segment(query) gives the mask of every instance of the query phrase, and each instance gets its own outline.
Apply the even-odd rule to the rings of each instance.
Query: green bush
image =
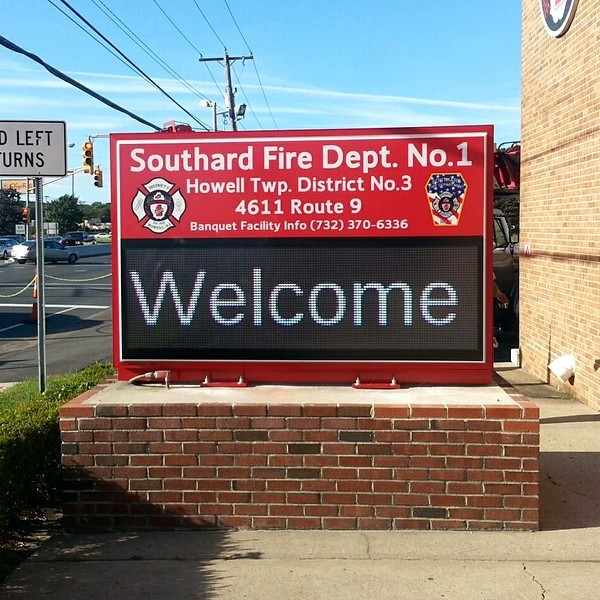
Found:
[[[25,513],[56,504],[61,486],[61,456],[58,412],[59,406],[114,375],[113,365],[95,364],[76,374],[49,378],[47,389],[44,394],[30,395],[31,386],[24,384],[22,401],[15,400],[15,387],[18,395],[18,385],[0,393],[0,401],[3,394],[8,394],[12,400],[0,404],[3,408],[0,412],[0,532]]]
[[[0,414],[2,414],[4,410],[10,409],[39,397],[39,382],[32,380],[31,380],[13,385],[0,392]]]
[[[0,528],[6,526],[22,513],[45,505],[57,496],[60,474],[60,437],[58,423],[58,404],[41,397],[4,413],[0,419]]]

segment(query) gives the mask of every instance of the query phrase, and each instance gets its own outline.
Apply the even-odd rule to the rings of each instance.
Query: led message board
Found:
[[[491,334],[491,186],[493,135],[491,125],[410,129],[263,132],[123,134],[111,135],[114,266],[114,356],[120,379],[155,369],[170,369],[172,380],[238,380],[253,382],[318,382],[391,381],[477,383],[489,381],[492,365]]]

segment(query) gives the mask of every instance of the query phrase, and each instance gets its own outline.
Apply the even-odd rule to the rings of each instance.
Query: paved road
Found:
[[[74,265],[59,264],[55,265],[47,264],[45,268],[46,278],[45,292],[46,300],[46,341],[45,350],[47,375],[74,372],[95,361],[112,361],[111,267],[109,255],[83,258]],[[16,263],[0,261],[0,382],[18,381],[38,378],[38,357],[37,324],[25,322],[34,315],[33,287],[31,283],[35,274],[35,265],[28,263],[22,266]]]

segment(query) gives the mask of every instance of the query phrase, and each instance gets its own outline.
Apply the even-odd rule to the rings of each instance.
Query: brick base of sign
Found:
[[[133,530],[197,528],[388,530],[392,529],[501,530],[536,530],[539,523],[539,412],[537,406],[505,389],[511,401],[495,404],[473,401],[476,391],[465,388],[470,402],[368,401],[369,395],[348,389],[348,402],[312,403],[309,395],[301,402],[245,402],[242,394],[236,402],[169,399],[170,389],[162,402],[154,390],[151,403],[136,393],[128,403],[110,402],[110,384],[90,391],[62,407],[60,417],[64,474],[64,525],[75,530]]]

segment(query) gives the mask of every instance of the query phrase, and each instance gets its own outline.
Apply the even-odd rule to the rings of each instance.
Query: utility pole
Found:
[[[237,132],[237,116],[235,108],[234,90],[233,90],[231,82],[231,71],[230,67],[232,63],[238,60],[253,60],[253,55],[232,57],[227,54],[227,50],[225,50],[224,58],[206,58],[200,57],[199,62],[223,62],[225,67],[226,83],[225,101],[228,115],[231,122],[232,130]]]

